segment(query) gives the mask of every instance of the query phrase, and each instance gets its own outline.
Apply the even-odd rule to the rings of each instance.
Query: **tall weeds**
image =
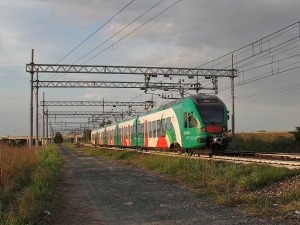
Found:
[[[2,204],[6,199],[12,195],[15,190],[19,189],[23,186],[27,185],[30,179],[28,175],[37,163],[39,158],[36,152],[25,147],[23,148],[12,148],[4,145],[0,145],[0,196]]]
[[[56,187],[59,178],[62,161],[56,147],[52,146],[45,150],[41,150],[37,151],[26,148],[10,148],[1,146],[0,155],[1,170],[0,181],[0,224],[4,225],[41,224],[44,212],[51,210],[51,206],[55,195]]]

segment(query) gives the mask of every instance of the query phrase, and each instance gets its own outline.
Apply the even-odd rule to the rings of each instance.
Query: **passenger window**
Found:
[[[152,124],[153,138],[156,138],[157,134],[156,136],[156,121],[153,121]]]
[[[172,126],[171,119],[171,117],[168,117],[166,121],[166,130],[171,130]]]
[[[161,134],[161,121],[159,120],[157,120],[157,136],[158,138]]]
[[[162,119],[161,122],[161,131],[162,135],[165,135],[165,119]]]
[[[152,138],[152,129],[151,122],[148,122],[148,137],[151,138]]]
[[[141,132],[143,139],[144,137],[144,124],[141,124]]]

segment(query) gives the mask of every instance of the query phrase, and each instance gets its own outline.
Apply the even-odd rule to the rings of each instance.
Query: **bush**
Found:
[[[300,141],[300,127],[298,126],[297,126],[295,131],[293,132],[295,140],[295,141],[299,143]]]
[[[63,142],[63,138],[61,133],[59,132],[58,131],[55,135],[54,139],[54,143],[58,144]]]

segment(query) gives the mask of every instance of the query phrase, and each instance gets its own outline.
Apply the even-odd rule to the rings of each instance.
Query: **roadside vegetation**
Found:
[[[51,211],[56,194],[56,185],[59,180],[62,160],[57,149],[56,145],[50,146],[43,150],[30,149],[26,147],[10,147],[6,145],[0,144],[0,223],[1,225],[42,224],[42,220]]]
[[[162,174],[169,179],[179,183],[187,187],[193,192],[198,195],[209,199],[217,204],[229,206],[237,207],[254,214],[262,216],[283,217],[291,212],[293,213],[300,208],[300,170],[290,170],[286,168],[281,168],[269,166],[250,164],[239,164],[224,162],[220,162],[209,160],[194,160],[188,157],[173,157],[143,154],[132,151],[123,151],[84,147],[80,147],[80,150],[90,155],[108,160],[116,160],[121,161],[127,165],[137,166],[146,169]],[[72,145],[67,146],[75,150],[79,149],[78,146]]]

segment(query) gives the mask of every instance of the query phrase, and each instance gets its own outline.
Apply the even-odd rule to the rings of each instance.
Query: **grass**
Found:
[[[108,160],[118,160],[124,163],[136,166],[163,174],[166,178],[179,183],[189,188],[191,191],[200,196],[205,196],[217,204],[229,206],[238,206],[249,212],[259,215],[280,217],[291,211],[299,210],[300,200],[300,185],[299,183],[287,190],[281,190],[281,196],[273,196],[270,190],[268,195],[261,194],[266,187],[296,176],[300,174],[300,170],[291,170],[284,168],[252,164],[239,164],[224,162],[220,162],[209,160],[194,160],[188,157],[171,157],[155,155],[142,154],[134,152],[100,149],[82,147],[81,150],[88,154]],[[273,205],[281,205],[276,208]],[[278,213],[278,208],[280,208],[280,213]]]
[[[39,150],[37,151],[26,148],[11,148],[1,145],[0,146],[0,159],[1,163],[0,186],[0,222],[2,225],[41,224],[46,212],[51,210],[56,194],[56,185],[58,182],[60,175],[60,169],[62,164],[62,160],[59,154],[56,146],[51,146],[44,150]]]

